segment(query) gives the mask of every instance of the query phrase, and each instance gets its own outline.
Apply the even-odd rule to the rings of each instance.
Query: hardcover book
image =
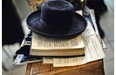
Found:
[[[70,39],[62,39],[52,38],[44,37],[35,33],[32,33],[32,42],[30,51],[30,55],[41,56],[75,56],[82,55],[86,54],[84,52],[85,45],[83,40],[82,35],[80,35],[74,38]]]

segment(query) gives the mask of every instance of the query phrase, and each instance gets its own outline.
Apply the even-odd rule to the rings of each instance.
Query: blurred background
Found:
[[[42,3],[46,1],[47,0],[2,0],[2,71],[3,75],[25,75],[26,65],[18,66],[13,66],[12,63],[14,59],[15,52],[20,48],[20,45],[23,39],[29,31],[29,29],[28,29],[25,21],[27,16],[33,11],[40,9]],[[114,75],[114,0],[88,0],[87,2],[87,6],[90,8],[94,9],[99,31],[101,37],[104,41],[107,47],[107,49],[104,49],[105,54],[106,56],[104,60],[104,63],[105,75]],[[69,1],[74,5],[75,5],[75,9],[77,7],[76,4],[80,0],[66,0]],[[95,2],[96,1],[98,2]]]

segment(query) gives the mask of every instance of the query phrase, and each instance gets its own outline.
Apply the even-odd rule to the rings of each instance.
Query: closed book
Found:
[[[60,39],[54,38],[50,38],[39,35],[35,33],[32,33],[32,42],[30,51],[30,55],[41,56],[75,56],[82,55],[86,54],[84,52],[85,45],[83,40],[82,35],[80,35],[76,37],[70,39],[68,38]]]

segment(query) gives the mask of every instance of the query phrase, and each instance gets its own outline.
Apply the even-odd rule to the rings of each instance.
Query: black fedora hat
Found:
[[[61,38],[66,37],[71,37],[76,36],[80,34],[86,29],[87,25],[87,23],[85,19],[80,15],[76,13],[75,14],[74,8],[72,4],[66,1],[60,0],[50,0],[45,2],[44,2],[41,7],[41,10],[34,11],[34,12],[30,14],[27,18],[27,24],[29,29],[34,32],[40,35],[51,37]]]

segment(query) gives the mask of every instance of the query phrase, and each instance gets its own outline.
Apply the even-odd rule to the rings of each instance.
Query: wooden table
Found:
[[[104,72],[104,67],[103,60],[96,60],[98,61],[91,62],[83,65],[70,67],[61,67],[63,68],[59,67],[53,67],[53,65],[51,64],[43,64],[42,62],[32,63],[28,64],[27,67],[26,71],[26,75],[105,75]]]

